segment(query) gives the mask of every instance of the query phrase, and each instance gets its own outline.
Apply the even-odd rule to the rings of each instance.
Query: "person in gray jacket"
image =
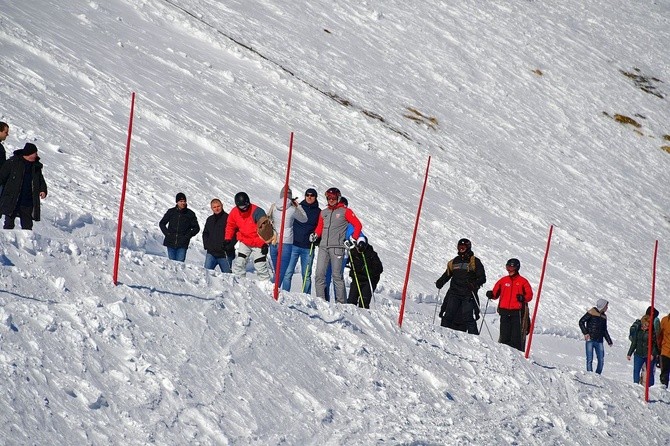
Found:
[[[278,280],[281,284],[281,288],[286,291],[290,291],[291,283],[291,278],[286,278],[286,271],[291,259],[292,253],[294,235],[293,234],[293,224],[295,220],[303,223],[307,222],[308,217],[304,209],[298,203],[297,198],[292,197],[292,191],[289,187],[286,197],[284,195],[284,188],[282,187],[277,201],[273,203],[268,211],[268,215],[272,221],[275,228],[280,227],[282,220],[282,214],[284,207],[284,203],[287,203],[284,221],[284,228],[282,244],[282,253],[279,273],[277,273],[277,268],[279,234],[277,234],[276,243],[270,244],[270,255],[275,272],[274,280]]]
[[[362,228],[362,224],[353,211],[340,202],[341,192],[336,188],[331,188],[326,191],[327,207],[322,210],[315,232],[310,237],[310,241],[319,245],[319,250],[316,267],[315,282],[316,295],[325,299],[326,272],[330,264],[337,303],[346,303],[347,299],[342,271],[343,267],[342,260],[345,251],[344,242],[348,223],[352,224],[354,229],[351,238],[351,240],[362,245],[365,239],[360,239]]]

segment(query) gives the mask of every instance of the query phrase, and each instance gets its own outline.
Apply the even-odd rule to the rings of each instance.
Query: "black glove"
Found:
[[[486,292],[486,297],[489,299],[493,299],[494,297],[493,291],[491,290],[490,290]]]
[[[435,283],[435,284],[438,289],[440,289],[446,284],[447,280],[446,274],[443,274]]]
[[[265,244],[261,247],[261,251],[262,255],[267,255],[268,253],[269,246],[266,244]]]
[[[516,298],[518,302],[523,303],[525,302],[525,298],[523,294],[517,294]]]
[[[234,248],[234,242],[233,244],[232,240],[224,240],[223,244],[222,245],[222,249],[227,252],[233,250]]]

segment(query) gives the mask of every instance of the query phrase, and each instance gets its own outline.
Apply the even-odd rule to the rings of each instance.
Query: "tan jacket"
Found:
[[[661,320],[660,329],[657,340],[661,351],[662,356],[670,357],[670,313]]]

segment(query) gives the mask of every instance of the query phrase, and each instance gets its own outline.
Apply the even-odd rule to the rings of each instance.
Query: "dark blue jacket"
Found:
[[[198,233],[200,229],[195,213],[191,210],[187,208],[181,210],[176,206],[169,209],[159,223],[160,228],[165,236],[163,245],[172,248],[188,248],[190,239]]]
[[[603,342],[603,337],[611,346],[612,342],[607,329],[607,318],[605,314],[599,312],[595,307],[590,310],[579,320],[579,324],[582,334],[589,335],[591,341],[599,342]]]
[[[305,199],[300,203],[308,217],[307,222],[303,223],[295,219],[293,226],[294,239],[293,240],[293,245],[301,248],[305,248],[309,249],[311,244],[308,237],[313,233],[317,225],[321,211],[318,204],[318,200],[315,200],[313,204],[308,204]]]

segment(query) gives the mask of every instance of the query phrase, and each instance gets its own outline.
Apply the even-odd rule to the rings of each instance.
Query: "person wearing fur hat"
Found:
[[[193,211],[187,208],[187,201],[184,193],[178,192],[175,198],[177,205],[167,210],[167,211],[159,223],[160,228],[165,237],[163,245],[167,247],[168,259],[177,261],[184,262],[191,238],[195,236],[200,230],[196,215]]]
[[[271,219],[275,228],[279,228],[282,222],[282,215],[285,207],[284,226],[284,230],[282,244],[282,253],[280,265],[280,271],[277,271],[277,262],[279,250],[279,245],[278,245],[280,234],[276,234],[276,241],[270,245],[269,250],[275,275],[274,280],[278,281],[282,290],[290,291],[292,276],[287,276],[286,272],[291,260],[294,240],[294,222],[298,221],[303,223],[307,223],[308,217],[303,207],[298,204],[297,197],[292,197],[293,193],[290,187],[285,197],[283,186],[279,193],[279,197],[271,206],[267,214]]]
[[[26,143],[23,149],[14,151],[13,156],[3,164],[0,170],[0,187],[2,187],[2,194],[0,198],[0,212],[5,216],[4,229],[14,229],[16,216],[20,218],[21,228],[25,230],[32,230],[33,222],[40,220],[40,200],[47,197],[47,185],[42,173],[43,166],[38,155],[37,147],[31,143]]]
[[[586,368],[589,372],[593,371],[592,366],[594,350],[596,355],[597,361],[596,373],[601,375],[604,364],[604,341],[605,339],[610,347],[613,343],[607,329],[607,319],[606,312],[608,308],[608,301],[604,299],[598,299],[595,306],[585,313],[585,314],[579,321],[579,327],[584,336],[586,352]]]

